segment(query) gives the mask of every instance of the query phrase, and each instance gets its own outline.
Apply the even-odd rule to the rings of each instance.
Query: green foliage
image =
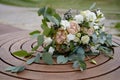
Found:
[[[44,8],[40,8],[38,11],[38,15],[41,16],[42,15],[43,16],[45,21],[52,22],[58,26],[60,25],[61,18],[56,12],[53,8],[47,7],[42,7]]]
[[[57,57],[57,63],[60,64],[64,64],[68,62],[68,57],[65,57],[61,55]]]
[[[112,51],[113,50],[107,47],[101,46],[100,45],[98,49],[104,53],[102,54],[106,54],[104,55],[111,58],[113,58],[113,54],[111,53]]]
[[[79,61],[74,61],[73,66],[73,68],[78,68],[82,71],[86,69],[86,63],[83,61],[81,61],[77,60]]]
[[[32,48],[32,51],[36,51],[39,47],[37,44],[36,46]]]
[[[49,28],[45,20],[42,20],[42,25],[41,26],[43,30],[43,34],[46,36],[50,36],[49,35],[51,31],[51,28]]]
[[[37,38],[37,45],[40,46],[43,44],[44,40],[44,36],[43,35],[39,35]]]
[[[42,60],[46,63],[52,65],[50,64],[54,64],[53,63],[52,55],[49,53],[43,53],[42,58]]]
[[[40,61],[40,56],[41,58],[40,54],[37,54],[36,57],[32,58],[26,61],[28,62],[25,63],[30,64],[34,63],[32,62],[39,63]]]
[[[12,54],[19,57],[24,57],[32,55],[27,52],[28,51],[23,50],[18,51],[12,53]]]
[[[28,34],[31,35],[33,37],[38,37],[38,36],[40,33],[40,31],[36,30]]]
[[[76,51],[77,55],[79,59],[79,60],[84,61],[85,57],[85,52],[83,48],[81,47],[79,47]]]
[[[21,72],[25,70],[25,66],[11,66],[7,68],[6,67],[6,71],[16,73]]]

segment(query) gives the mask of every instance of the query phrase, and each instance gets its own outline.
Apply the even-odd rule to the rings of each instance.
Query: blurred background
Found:
[[[0,23],[3,24],[8,24],[21,29],[30,30],[40,29],[41,17],[38,17],[37,12],[37,10],[41,7],[45,6],[49,6],[55,8],[59,14],[63,15],[69,8],[73,9],[73,11],[77,12],[77,10],[84,10],[89,9],[89,8],[95,1],[96,5],[96,8],[100,8],[105,15],[106,19],[105,23],[106,29],[109,33],[120,36],[120,0],[0,0]]]

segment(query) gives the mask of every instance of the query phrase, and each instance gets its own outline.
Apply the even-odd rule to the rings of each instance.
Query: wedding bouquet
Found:
[[[57,14],[55,10],[53,8],[47,7],[43,7],[38,10],[38,14],[39,16],[43,16],[41,27],[43,30],[41,31],[37,30],[30,33],[31,36],[37,37],[37,45],[32,48],[32,52],[30,53],[26,51],[23,50],[14,52],[13,55],[21,57],[20,55],[22,55],[22,57],[31,56],[33,57],[31,58],[26,61],[28,65],[29,64],[36,63],[40,63],[40,60],[42,60],[47,64],[65,64],[68,62],[72,62],[73,64],[73,68],[78,68],[82,71],[86,69],[86,67],[85,58],[91,56],[91,55],[94,56],[101,54],[101,53],[111,58],[113,54],[111,53],[112,49],[112,35],[105,32],[104,24],[102,22],[105,18],[103,13],[98,9],[90,10],[80,11],[80,13],[75,15],[72,15],[71,10],[70,10],[65,13],[63,18],[61,18],[59,14]],[[97,64],[97,63],[95,60],[91,59],[90,62]],[[37,55],[32,56],[34,52]]]

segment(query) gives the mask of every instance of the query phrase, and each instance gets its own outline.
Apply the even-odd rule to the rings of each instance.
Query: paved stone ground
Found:
[[[38,16],[36,10],[37,12],[38,8],[27,8],[21,7],[9,6],[1,4],[0,5],[0,23],[10,25],[12,25],[8,27],[15,27],[21,29],[28,30],[32,30],[41,29],[40,26],[41,21],[42,17]],[[120,20],[107,20],[104,22],[108,32],[112,34],[116,34],[120,33],[119,31],[115,31],[117,30],[108,26],[115,26],[113,25],[117,22],[120,22]],[[1,27],[0,30],[1,32]]]

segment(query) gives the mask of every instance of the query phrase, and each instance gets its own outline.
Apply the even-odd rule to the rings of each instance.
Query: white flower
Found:
[[[77,42],[79,42],[81,40],[77,37],[75,37],[74,41]]]
[[[97,26],[93,26],[95,30],[96,29],[99,29],[99,26],[95,25]]]
[[[79,14],[80,15],[75,15],[74,19],[75,19],[77,23],[81,24],[83,22],[84,18],[83,16]]]
[[[76,36],[80,38],[81,37],[81,33],[77,33]]]
[[[45,37],[44,40],[44,46],[45,46],[49,45],[52,41],[53,40],[49,37]]]
[[[48,52],[52,55],[55,50],[53,47],[50,47],[48,51]]]
[[[88,10],[84,11],[82,11],[81,14],[83,15],[87,22],[94,22],[97,18],[94,12],[92,12]]]
[[[90,39],[88,35],[84,35],[86,36],[82,36],[81,41],[83,44],[88,44],[88,43]]]
[[[67,27],[70,27],[70,23],[66,20],[61,20],[61,23],[60,23],[63,27],[64,31]]]
[[[103,22],[101,21],[105,20],[104,14],[99,10],[96,11],[96,12],[98,19],[99,22]]]
[[[68,42],[75,39],[75,35],[74,35],[70,33],[70,34],[67,35],[67,42]]]
[[[104,26],[100,29],[103,31],[105,31],[105,27]]]

